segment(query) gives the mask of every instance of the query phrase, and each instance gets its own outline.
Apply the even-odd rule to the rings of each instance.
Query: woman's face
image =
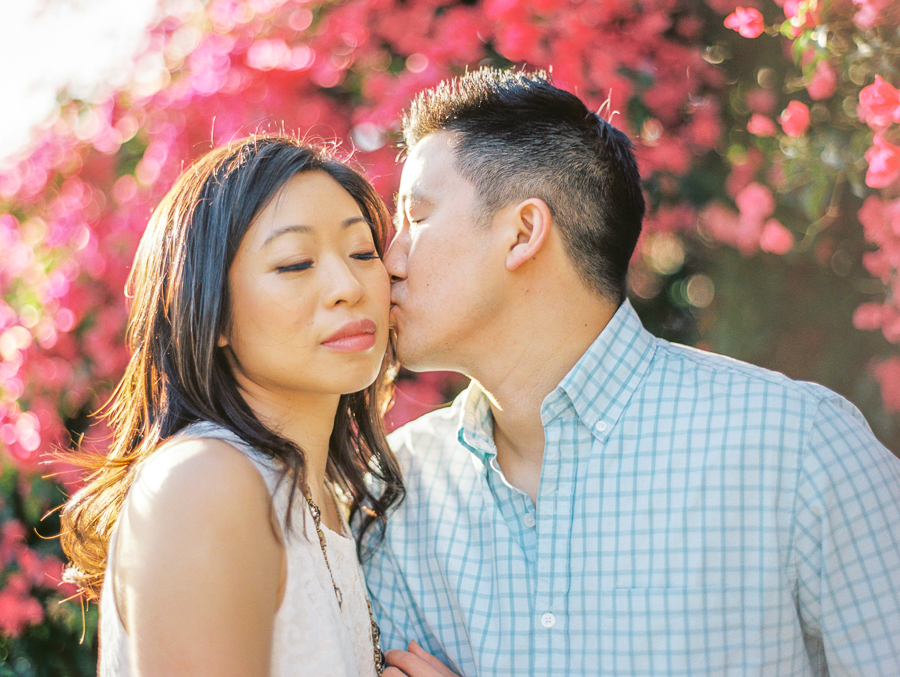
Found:
[[[388,342],[389,278],[376,250],[371,230],[352,196],[326,172],[314,171],[294,175],[254,218],[241,243],[229,273],[231,302],[230,329],[219,339],[219,346],[230,346],[230,361],[239,387],[253,399],[274,397],[285,403],[308,397],[339,395],[359,391],[371,384],[378,374]]]

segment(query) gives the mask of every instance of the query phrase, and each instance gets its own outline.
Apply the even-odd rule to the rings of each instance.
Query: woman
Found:
[[[71,560],[70,577],[101,602],[100,675],[370,675],[381,672],[381,656],[357,556],[339,501],[364,532],[380,527],[388,508],[403,496],[398,467],[386,444],[378,406],[388,334],[389,280],[381,261],[389,220],[384,204],[362,176],[321,152],[283,137],[255,137],[214,150],[186,171],[156,209],[139,246],[127,288],[132,300],[128,339],[132,357],[107,413],[115,433],[110,452],[64,510],[63,544]],[[385,489],[372,496],[363,478],[371,470]]]

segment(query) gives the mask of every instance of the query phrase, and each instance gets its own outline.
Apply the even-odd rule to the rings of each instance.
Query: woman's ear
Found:
[[[512,213],[513,222],[516,229],[516,238],[508,252],[506,260],[506,266],[509,271],[514,271],[526,262],[534,258],[543,246],[547,238],[552,222],[552,218],[549,208],[545,202],[538,198],[530,198],[516,205]]]
[[[217,343],[217,347],[222,348],[227,347],[229,344],[228,337],[224,333],[219,336]]]

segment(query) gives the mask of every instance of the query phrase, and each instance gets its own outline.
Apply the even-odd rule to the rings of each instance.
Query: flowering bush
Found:
[[[58,486],[45,480],[23,476],[6,461],[0,460],[0,584],[0,674],[21,677],[52,675],[95,674],[94,642],[97,620],[96,608],[82,610],[76,602],[64,602],[76,593],[75,587],[61,582],[63,565],[55,535],[58,531],[58,520],[52,516],[42,521],[42,517],[64,498]],[[89,641],[80,643],[83,634]]]
[[[900,82],[900,37],[896,29],[900,13],[897,3],[867,0],[820,2],[816,0],[784,0],[781,17],[774,11],[772,24],[752,35],[742,29],[746,22],[739,8],[725,19],[724,25],[756,40],[780,39],[793,58],[780,62],[780,70],[755,64],[758,87],[740,85],[735,93],[745,97],[731,112],[747,111],[749,139],[735,139],[728,153],[732,166],[729,182],[735,191],[753,177],[759,177],[774,190],[778,211],[793,220],[792,230],[802,235],[798,247],[784,247],[783,255],[800,248],[853,282],[864,298],[852,316],[857,329],[880,330],[889,344],[900,344],[900,145],[900,93],[890,82]],[[898,360],[896,348],[882,345],[883,365],[876,358],[869,368],[881,386],[883,406],[890,412],[899,412],[900,383],[891,367]],[[769,115],[775,110],[777,99],[790,98],[778,118],[784,137],[780,137]],[[735,202],[742,220],[760,208],[757,204]]]
[[[69,482],[38,479],[47,450],[81,438],[101,449],[104,432],[89,415],[106,399],[125,365],[123,287],[135,246],[152,208],[191,159],[222,142],[257,131],[283,131],[340,143],[389,201],[396,189],[398,114],[417,91],[483,63],[551,68],[555,83],[572,90],[634,138],[651,211],[633,265],[631,297],[650,328],[658,333],[751,360],[835,387],[863,407],[879,435],[900,450],[900,361],[894,345],[900,340],[900,193],[898,189],[898,39],[892,3],[836,0],[826,6],[813,0],[742,8],[729,1],[648,0],[639,5],[604,0],[211,0],[175,3],[150,30],[150,48],[136,60],[133,84],[97,103],[62,99],[58,115],[41,128],[28,150],[0,168],[0,456],[6,459],[0,485],[3,537],[0,553],[0,654],[40,656],[36,636],[69,637],[71,604],[55,607],[60,551],[33,536],[46,509],[61,502]],[[449,397],[462,383],[441,376],[405,377],[389,422],[393,426]]]

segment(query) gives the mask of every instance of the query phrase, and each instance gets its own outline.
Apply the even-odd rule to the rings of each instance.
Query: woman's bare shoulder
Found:
[[[204,666],[205,674],[253,674],[256,667],[265,672],[275,615],[280,604],[285,575],[284,548],[272,517],[271,498],[265,480],[253,462],[241,451],[219,438],[183,438],[168,443],[147,460],[136,476],[120,519],[115,576],[115,599],[139,666],[154,674],[175,674],[174,666],[191,666],[185,673],[200,674],[198,666]]]
[[[247,455],[226,441],[216,438],[184,437],[169,441],[143,463],[132,486],[129,501],[134,507],[162,509],[167,506],[196,509],[203,512],[229,510],[225,503],[233,505],[245,498],[253,503],[261,500],[268,504],[269,490],[259,470]]]

